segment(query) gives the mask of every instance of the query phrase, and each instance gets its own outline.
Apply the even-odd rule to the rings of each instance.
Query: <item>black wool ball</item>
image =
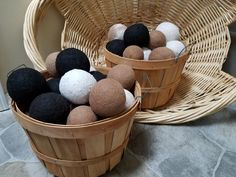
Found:
[[[59,53],[56,60],[56,69],[59,75],[60,76],[64,75],[67,72],[73,69],[79,69],[84,70],[88,72],[89,72],[90,68],[90,63],[88,58],[85,53],[80,50],[73,48],[67,48]]]
[[[106,46],[107,50],[113,53],[114,54],[121,56],[122,56],[124,51],[126,47],[124,41],[119,39],[114,39],[116,40],[109,41]]]
[[[68,101],[61,95],[56,93],[45,93],[36,97],[32,102],[29,109],[29,116],[40,121],[57,124],[66,124],[68,113],[69,115],[70,109],[70,105]]]
[[[47,85],[49,89],[50,92],[59,93],[60,94],[59,88],[60,78],[51,78],[53,79],[49,79],[47,82]]]
[[[137,24],[136,24],[129,26],[126,30],[124,34],[124,41],[127,46],[134,45],[136,45],[140,47],[148,46],[150,39],[148,28],[144,25],[140,23],[139,23]]]
[[[91,71],[90,74],[92,74],[94,78],[98,81],[99,81],[106,78],[107,76],[102,73],[98,71]]]
[[[14,101],[22,103],[27,103],[27,104],[32,101],[35,97],[47,91],[47,86],[45,78],[43,77],[41,73],[31,68],[21,68],[12,72],[9,76],[7,80],[7,89],[10,96]]]

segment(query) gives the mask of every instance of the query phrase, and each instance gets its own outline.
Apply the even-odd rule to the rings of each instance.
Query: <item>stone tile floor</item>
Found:
[[[102,177],[236,177],[236,103],[213,115],[204,118],[194,122],[183,125],[170,126],[164,125],[151,125],[135,124],[130,142],[127,150],[121,163],[112,171]],[[0,177],[52,177],[33,154],[30,148],[27,137],[21,127],[15,120],[10,110],[0,113]]]

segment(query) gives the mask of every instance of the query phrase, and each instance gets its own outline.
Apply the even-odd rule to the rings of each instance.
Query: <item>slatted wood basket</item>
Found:
[[[12,109],[15,116],[19,123],[21,124],[29,138],[31,146],[34,152],[48,170],[50,172],[59,177],[97,177],[109,171],[119,163],[121,159],[128,142],[130,133],[133,123],[133,116],[137,111],[140,103],[141,89],[137,81],[134,90],[134,94],[136,98],[136,101],[130,109],[126,112],[117,116],[98,121],[91,123],[80,125],[60,125],[41,122],[34,119],[28,116],[19,109],[15,102],[12,102]],[[103,73],[107,69],[102,69]]]
[[[142,109],[147,108],[145,109],[150,109],[165,105],[172,97],[181,79],[182,72],[186,62],[189,56],[189,51],[187,51],[177,58],[173,58],[162,60],[154,60],[150,61],[140,60],[134,60],[129,58],[121,57],[110,52],[106,49],[104,49],[104,54],[107,66],[112,67],[118,64],[126,64],[130,66],[134,69],[135,73],[136,80],[140,83],[142,92],[142,106],[141,104]]]
[[[50,5],[55,5],[64,18],[65,22],[61,40],[61,48],[75,47],[84,51],[90,58],[91,63],[96,66],[101,66],[105,65],[104,50],[104,46],[106,42],[106,35],[109,27],[116,23],[122,23],[129,25],[138,22],[144,23],[150,30],[155,28],[160,23],[164,21],[169,21],[178,25],[181,30],[181,40],[186,44],[196,43],[193,47],[190,55],[186,63],[180,83],[171,99],[166,106],[153,110],[146,109],[137,113],[135,117],[137,122],[146,123],[173,124],[182,123],[192,121],[215,112],[236,100],[236,79],[222,71],[222,65],[226,59],[230,43],[230,38],[229,31],[227,26],[235,20],[236,14],[236,5],[229,0],[203,0],[199,1],[193,0],[183,0],[179,1],[171,0],[155,0],[151,1],[147,0],[131,0],[127,1],[114,0],[112,1],[106,0],[32,0],[25,17],[24,30],[24,43],[27,54],[33,63],[35,68],[39,70],[45,70],[44,60],[39,52],[36,38],[39,22]]]

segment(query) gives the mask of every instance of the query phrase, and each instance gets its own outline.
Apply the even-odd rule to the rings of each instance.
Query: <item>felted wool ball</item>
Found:
[[[142,48],[139,48],[141,47],[134,45],[130,45],[132,46],[129,46],[125,49],[123,53],[123,57],[130,58],[132,59],[143,60],[144,56],[144,54]]]
[[[45,93],[38,96],[33,100],[30,106],[29,112],[29,116],[40,121],[57,124],[65,124],[67,119],[67,117],[70,111],[70,105],[66,99],[62,96],[59,94],[49,92],[51,93]]]
[[[100,80],[91,90],[89,97],[89,102],[93,112],[102,117],[109,117],[114,116],[122,112],[125,108],[125,100],[126,102],[125,94],[124,90],[121,84],[117,81],[113,79],[108,78],[106,79]]]
[[[154,49],[151,53],[149,57],[149,60],[161,60],[175,58],[175,55],[173,51],[166,47],[161,47]]]
[[[126,47],[124,41],[119,39],[114,39],[116,40],[109,41],[106,45],[106,49],[112,53],[117,55],[121,56],[123,55],[123,51],[124,51]]]
[[[124,24],[122,24],[118,23],[120,24],[115,24],[111,26],[108,32],[108,40],[110,41],[116,39],[118,39],[123,40],[124,34],[124,33],[127,28]]]
[[[60,76],[64,75],[67,72],[73,69],[80,69],[89,72],[90,68],[90,63],[88,58],[85,53],[80,50],[73,48],[67,48],[59,53],[56,60],[56,68],[59,75]]]
[[[143,50],[144,56],[144,60],[149,60],[150,52],[151,54],[152,50],[148,48],[145,48],[144,46]]]
[[[12,72],[9,76],[7,80],[7,88],[9,95],[14,101],[22,103],[28,103],[32,101],[35,97],[47,91],[47,86],[45,78],[43,77],[41,73],[33,69],[29,68],[21,68]]]
[[[87,103],[89,98],[89,94],[91,89],[96,83],[96,81],[94,77],[89,73],[83,70],[76,69],[72,69],[74,70],[69,71],[62,76],[59,85],[59,89],[61,94],[67,99],[71,102],[75,104],[85,104]]]
[[[96,71],[96,69],[92,66],[90,66],[90,73],[92,71]]]
[[[91,71],[90,74],[94,76],[93,77],[97,80],[95,81],[99,81],[106,78],[107,76],[102,73],[98,71]]]
[[[170,41],[174,40],[178,40],[180,36],[180,30],[178,26],[170,22],[163,22],[157,26],[156,30],[162,32],[165,36],[167,42]]]
[[[47,70],[52,76],[56,76],[57,75],[56,64],[56,60],[59,53],[60,52],[54,52],[50,54],[47,56],[47,57],[45,62]]]
[[[122,64],[120,64],[115,66],[108,72],[107,77],[110,78],[111,78],[119,82],[120,82],[123,87],[124,88],[128,90],[130,90],[134,84],[135,82],[135,73],[133,69],[128,65]]]
[[[90,106],[79,106],[75,108],[69,113],[69,115],[67,119],[67,125],[75,125],[89,123],[94,122],[98,119],[97,118],[95,114],[92,110]]]
[[[47,80],[47,85],[50,91],[56,93],[60,94],[59,88],[60,78],[54,78]]]
[[[176,57],[181,55],[181,54],[185,52],[185,46],[182,42],[175,40],[176,41],[171,41],[167,42],[166,47],[170,49],[174,52]]]
[[[166,40],[165,36],[162,32],[158,31],[151,31],[150,34],[150,38],[149,47],[150,49],[154,49],[160,47],[162,47],[166,45]]]
[[[135,99],[132,93],[129,91],[125,89],[124,88],[126,99],[125,106],[127,111],[135,102]]]
[[[124,39],[125,43],[127,46],[132,45],[136,45],[142,47],[147,46],[149,43],[150,38],[148,28],[144,25],[140,23],[139,23],[137,24],[136,24],[129,26],[126,30],[124,34]]]

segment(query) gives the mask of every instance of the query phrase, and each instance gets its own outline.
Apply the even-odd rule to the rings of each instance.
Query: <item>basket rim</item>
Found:
[[[185,51],[182,55],[179,56],[179,58],[173,58],[161,60],[137,60],[120,56],[113,53],[104,48],[104,54],[105,60],[110,61],[117,64],[127,64],[132,66],[134,68],[132,69],[143,70],[152,70],[169,68],[177,64],[177,63],[188,59],[190,55],[190,51],[189,50]]]

